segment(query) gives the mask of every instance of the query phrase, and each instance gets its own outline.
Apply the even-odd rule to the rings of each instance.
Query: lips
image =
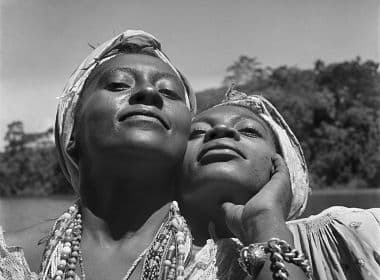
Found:
[[[129,118],[135,116],[145,116],[157,119],[161,124],[164,127],[168,130],[170,129],[170,124],[168,120],[159,112],[153,108],[139,107],[135,108],[131,107],[133,108],[128,108],[123,110],[118,114],[117,119],[119,122],[123,122]]]
[[[236,154],[240,156],[241,158],[246,159],[246,156],[237,148],[230,144],[220,143],[214,143],[216,144],[209,145],[205,145],[205,147],[201,150],[199,154],[198,153],[197,161],[201,161],[203,157],[207,154],[211,154],[214,150],[216,154],[221,154],[221,155],[225,154],[227,155]]]

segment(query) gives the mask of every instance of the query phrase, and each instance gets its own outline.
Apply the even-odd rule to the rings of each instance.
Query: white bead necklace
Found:
[[[192,240],[190,232],[183,217],[179,213],[178,204],[174,201],[170,207],[168,218],[162,223],[154,238],[147,248],[143,250],[133,263],[125,275],[121,280],[128,280],[145,255],[141,280],[156,280],[160,279],[175,280],[184,280],[184,265],[191,252]],[[82,222],[78,204],[74,204],[56,221],[51,234],[47,241],[41,265],[40,279],[45,280],[69,280],[86,279],[83,263],[83,257],[80,248],[82,233]],[[81,278],[75,273],[78,264],[81,272]]]

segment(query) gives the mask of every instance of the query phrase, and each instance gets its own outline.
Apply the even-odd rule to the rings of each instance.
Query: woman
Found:
[[[377,279],[380,274],[380,230],[379,225],[380,211],[375,209],[365,210],[334,207],[326,210],[319,215],[304,219],[285,222],[298,217],[305,208],[309,192],[308,175],[305,161],[299,143],[282,117],[267,100],[260,96],[248,96],[236,91],[229,91],[224,101],[220,104],[198,115],[193,121],[190,137],[184,163],[184,177],[181,185],[185,215],[192,229],[195,244],[208,244],[197,253],[197,258],[204,260],[203,269],[194,270],[200,279],[207,273],[215,277],[203,279],[242,279],[247,275],[243,270],[259,279],[271,279],[272,269],[268,266],[270,262],[266,257],[268,250],[268,240],[274,237],[281,239],[310,259],[313,269],[313,279]],[[302,275],[299,270],[290,264],[282,262],[287,271],[280,269],[285,280],[287,272],[292,279],[304,279],[308,273]],[[252,243],[256,246],[243,248],[231,239],[224,239],[235,235],[245,246]],[[215,240],[207,240],[208,236],[207,227]],[[243,260],[241,269],[238,264],[237,259]],[[262,268],[263,261],[267,265]],[[245,256],[249,262],[244,262]],[[283,159],[275,154],[280,154]]]
[[[186,80],[162,52],[160,44],[153,36],[142,31],[129,30],[97,47],[82,63],[69,79],[59,103],[56,124],[56,142],[63,171],[80,198],[78,202],[69,208],[54,224],[46,223],[19,233],[5,233],[5,240],[0,233],[0,279],[125,279],[157,279],[163,275],[163,279],[173,275],[181,280],[184,262],[188,258],[191,238],[183,219],[179,214],[175,203],[171,203],[175,197],[175,182],[185,151],[189,132],[191,115],[195,110],[195,98]],[[162,261],[176,260],[165,272],[161,267]],[[45,236],[40,247],[36,243]],[[33,272],[37,270],[40,265],[39,275]]]

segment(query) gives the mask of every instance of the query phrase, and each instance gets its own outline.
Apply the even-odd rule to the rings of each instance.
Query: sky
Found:
[[[3,136],[6,134],[7,124],[15,120],[23,120],[25,132],[39,132],[53,126],[57,101],[68,77],[91,50],[88,44],[96,45],[127,29],[142,29],[155,35],[161,42],[164,51],[175,65],[182,71],[196,90],[218,87],[223,79],[226,67],[231,64],[242,54],[255,57],[265,66],[275,67],[281,65],[297,66],[303,68],[312,67],[317,58],[329,62],[338,62],[360,56],[364,59],[380,60],[380,2],[376,0],[276,0],[234,0],[194,0],[190,1],[174,0],[147,1],[127,0],[0,0],[0,151],[4,146]]]

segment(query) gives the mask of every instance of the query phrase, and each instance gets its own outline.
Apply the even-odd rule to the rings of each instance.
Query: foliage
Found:
[[[40,145],[38,141],[44,136],[52,133],[51,129],[44,133],[29,135],[23,132],[23,124],[19,121],[8,124],[8,131],[5,138],[7,142],[5,152],[0,154],[0,196],[41,196],[59,193],[68,193],[72,192],[71,188],[61,172],[53,142],[43,142]]]
[[[228,88],[232,81],[238,85],[245,84],[246,83],[261,77],[263,73],[259,63],[256,58],[253,58],[243,55],[238,58],[239,59],[227,68],[227,75],[224,80],[223,84]]]
[[[197,93],[198,109],[202,111],[221,101],[232,79],[237,84],[239,89],[249,94],[260,93],[269,99],[281,112],[301,142],[308,162],[313,188],[338,187],[352,188],[379,187],[380,173],[380,75],[377,71],[379,65],[371,61],[362,61],[358,58],[340,63],[326,64],[322,61],[317,61],[312,69],[301,69],[293,67],[262,68],[256,58],[242,56],[227,69],[227,74],[222,87]],[[25,133],[22,122],[16,121],[8,125],[8,130],[4,138],[7,143],[4,153],[0,153],[0,196],[34,195],[36,196],[53,194],[72,193],[71,188],[61,172],[52,138],[52,128],[42,133]]]
[[[251,75],[238,69],[240,65],[242,69],[247,69],[245,62],[241,66],[240,61],[247,61],[247,58],[239,58],[228,70],[228,77],[244,73],[244,77],[253,77],[237,88],[249,94],[255,94],[259,93],[268,98],[281,112],[299,139],[304,150],[309,166],[312,185],[317,188],[351,186],[349,187],[379,187],[380,175],[380,75],[377,71],[378,64],[372,61],[362,61],[358,58],[340,63],[334,63],[326,65],[323,61],[317,61],[313,69],[301,69],[294,67],[281,66],[274,69],[260,69],[255,58],[249,60],[255,62],[256,67]],[[201,111],[219,102],[223,97],[226,87],[198,93],[199,107]],[[231,74],[231,69],[237,70]]]

